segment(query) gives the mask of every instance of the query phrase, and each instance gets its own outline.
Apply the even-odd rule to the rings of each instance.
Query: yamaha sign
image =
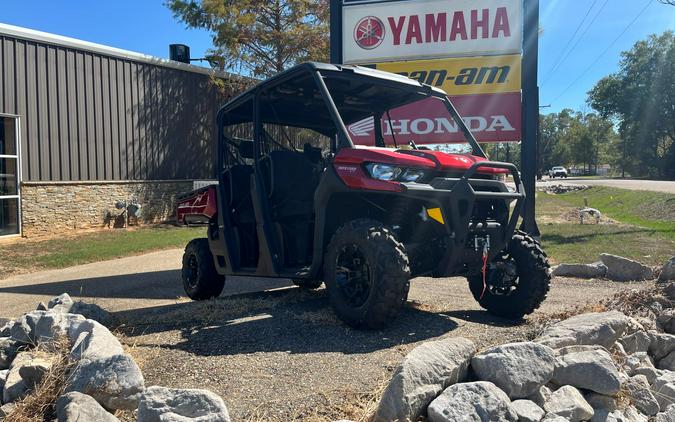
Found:
[[[362,63],[466,56],[499,55],[521,52],[522,29],[520,0],[409,0],[396,2],[395,7],[390,2],[368,3],[344,7],[342,41],[344,63]]]

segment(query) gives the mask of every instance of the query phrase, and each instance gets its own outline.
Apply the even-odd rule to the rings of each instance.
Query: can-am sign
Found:
[[[513,55],[455,58],[443,59],[376,63],[367,65],[377,69],[399,74],[429,85],[443,89],[449,96],[480,94],[488,94],[520,91],[521,77],[521,55]]]
[[[496,55],[520,53],[522,42],[521,0],[411,0],[394,3],[388,2],[351,5],[343,10],[342,52],[344,63],[361,63],[449,57]]]

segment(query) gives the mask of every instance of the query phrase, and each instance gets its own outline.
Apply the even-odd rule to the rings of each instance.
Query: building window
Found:
[[[13,117],[0,116],[0,236],[20,234],[20,166],[18,146],[18,133],[17,118]]]

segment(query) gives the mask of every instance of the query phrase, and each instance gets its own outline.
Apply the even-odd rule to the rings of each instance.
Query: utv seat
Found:
[[[270,199],[272,218],[277,221],[292,218],[310,217],[314,211],[314,194],[319,182],[321,174],[320,166],[314,162],[314,157],[307,153],[283,150],[278,150],[270,153],[264,161],[262,168],[266,183],[268,198]]]
[[[253,173],[252,167],[247,165],[235,165],[228,170],[225,175],[226,183],[226,187],[229,199],[229,206],[233,213],[233,217],[236,224],[255,223],[255,219],[251,194],[251,176]]]
[[[229,207],[235,228],[235,237],[241,252],[240,265],[256,267],[258,256],[258,241],[256,231],[256,222],[251,193],[251,177],[253,173],[252,167],[248,165],[235,165],[224,173],[224,186],[228,199],[227,206]]]

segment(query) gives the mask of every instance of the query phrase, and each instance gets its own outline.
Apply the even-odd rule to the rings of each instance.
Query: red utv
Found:
[[[445,277],[465,276],[476,300],[491,313],[508,318],[520,318],[534,311],[546,297],[550,280],[547,257],[535,239],[516,230],[524,198],[523,187],[515,165],[489,161],[443,91],[401,76],[361,67],[306,63],[274,76],[228,102],[218,113],[218,147],[215,163],[218,183],[180,197],[176,216],[185,224],[208,224],[208,238],[191,240],[184,251],[182,275],[185,291],[191,299],[202,300],[220,295],[227,275],[289,278],[302,288],[318,288],[324,282],[333,308],[341,319],[353,327],[380,328],[395,318],[406,302],[410,279],[417,276]],[[434,146],[447,152],[430,149],[394,133],[392,119],[402,108],[428,107],[430,102],[443,115],[434,119],[467,138],[465,143]],[[354,133],[368,134],[372,146],[354,145]],[[516,191],[509,190],[503,182],[506,172],[515,179]]]

